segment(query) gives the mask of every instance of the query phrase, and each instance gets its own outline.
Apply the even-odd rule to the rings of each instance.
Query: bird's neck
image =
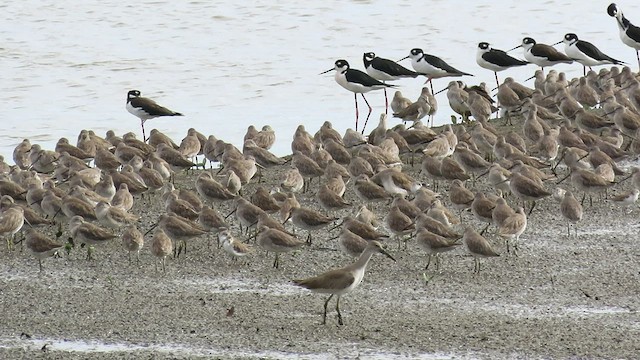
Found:
[[[362,268],[363,270],[367,268],[366,267],[373,254],[373,251],[369,249],[365,249],[358,259],[350,266],[354,269],[357,269]]]

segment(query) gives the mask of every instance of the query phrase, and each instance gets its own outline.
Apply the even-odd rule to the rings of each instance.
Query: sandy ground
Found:
[[[488,358],[636,358],[640,352],[640,318],[638,314],[640,287],[640,246],[638,242],[638,207],[623,209],[597,199],[592,207],[587,206],[577,236],[566,237],[566,225],[559,213],[559,204],[549,197],[539,202],[521,239],[519,257],[509,255],[496,235],[487,235],[503,256],[484,260],[481,274],[473,275],[473,260],[462,248],[444,255],[441,269],[425,271],[426,256],[411,239],[406,250],[399,250],[396,241],[389,241],[388,248],[397,261],[374,255],[361,286],[341,300],[345,326],[338,325],[332,300],[326,325],[321,325],[324,296],[292,285],[291,279],[307,277],[354,261],[337,248],[337,230],[315,232],[313,246],[282,256],[279,270],[272,267],[273,257],[258,248],[246,259],[235,261],[203,237],[189,242],[188,254],[169,260],[166,277],[156,271],[148,245],[141,251],[141,264],[129,263],[119,239],[96,249],[96,261],[85,261],[86,250],[77,248],[61,258],[46,259],[44,272],[39,274],[37,262],[26,249],[0,250],[0,359],[88,359],[229,358]],[[138,201],[133,212],[144,215],[138,226],[145,231],[160,216],[158,197]],[[283,169],[269,169],[263,186],[273,186]],[[180,175],[177,187],[194,188],[195,175]],[[303,205],[319,208],[312,198],[317,182],[310,193],[298,197]],[[465,213],[463,222],[479,229],[484,226]],[[345,197],[358,205],[350,183]],[[404,167],[417,178],[419,165]],[[229,203],[217,206],[222,214],[230,212]],[[613,190],[619,192],[632,184],[620,183]],[[244,194],[253,194],[254,183],[245,187]],[[388,203],[376,207],[381,215],[388,209]],[[355,212],[350,209],[340,212],[340,217]],[[481,181],[475,188],[487,190]],[[512,206],[518,202],[513,198],[507,198]]]

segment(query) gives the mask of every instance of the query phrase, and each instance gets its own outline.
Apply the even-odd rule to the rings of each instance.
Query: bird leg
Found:
[[[362,134],[364,134],[365,129],[369,119],[370,115],[372,112],[372,108],[365,97],[364,94],[361,94],[362,97],[367,105],[369,110],[368,113],[368,114],[362,129]]]
[[[166,257],[163,256],[162,259],[162,264],[163,274],[166,275],[166,269],[165,262]]]
[[[87,245],[87,260],[93,260],[93,255],[92,257],[93,250],[93,246],[89,245],[88,247]]]
[[[425,270],[427,270],[429,268],[432,256],[430,253],[428,256],[428,260],[426,266],[425,265]]]
[[[273,265],[274,268],[279,268],[279,255],[276,251],[276,254]]]
[[[384,88],[383,89],[385,97],[385,114],[388,114],[388,99],[386,89],[386,87]]]
[[[336,303],[336,309],[338,317],[338,321],[339,325],[344,325],[342,318],[342,316],[340,312],[339,305],[340,300],[340,296],[338,295]]]
[[[528,214],[529,215],[531,215],[532,212],[535,207],[536,203],[535,201],[532,201],[532,205],[530,210]]]
[[[639,54],[638,50],[636,50],[637,60],[638,58],[639,69],[640,67],[640,52]]]
[[[480,233],[480,235],[483,235],[488,229],[491,224],[490,223],[486,225]]]
[[[323,320],[322,324],[325,325],[326,323],[327,307],[329,302],[333,296],[335,294],[331,294],[327,300],[325,301],[324,305],[324,309]]]
[[[42,264],[42,260],[40,258],[38,259],[39,263],[39,271],[42,272],[43,270]]]
[[[145,130],[144,126],[145,120],[141,120],[141,124],[143,136],[143,142],[146,142],[146,137]]]
[[[354,98],[356,113],[356,119],[355,130],[358,131],[358,121],[359,115],[358,108],[357,97],[357,93],[354,93]]]

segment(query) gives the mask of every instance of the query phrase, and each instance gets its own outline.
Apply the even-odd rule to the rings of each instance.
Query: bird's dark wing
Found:
[[[182,114],[173,111],[159,105],[154,101],[150,99],[142,97],[136,97],[132,98],[130,102],[133,107],[142,109],[150,115],[155,116],[181,116]]]
[[[550,61],[559,61],[572,62],[573,60],[568,57],[564,54],[558,51],[554,48],[548,45],[544,44],[535,44],[531,49],[531,54],[537,57],[542,57],[546,58]]]
[[[377,57],[371,61],[373,67],[390,75],[395,76],[412,77],[416,77],[419,75],[418,73],[408,69],[397,63],[391,60]]]
[[[482,58],[488,62],[495,64],[502,67],[522,66],[528,64],[528,62],[520,60],[509,55],[505,52],[501,50],[495,49],[490,50],[490,51],[483,54]]]
[[[640,28],[632,24],[626,17],[622,16],[622,23],[623,27],[626,29],[626,32],[629,37],[637,42],[640,42]]]
[[[473,76],[472,74],[466,73],[459,70],[451,66],[441,59],[433,55],[428,54],[424,54],[423,59],[433,66],[443,70],[448,73],[453,74],[466,75]]]
[[[355,69],[348,69],[345,75],[347,82],[358,83],[368,87],[378,86],[379,87],[394,87],[383,83],[377,80],[365,73],[359,70]]]
[[[622,62],[611,57],[601,52],[596,46],[589,42],[580,40],[576,44],[576,46],[580,51],[593,58],[597,60],[604,60],[612,62],[614,64],[621,64]]]

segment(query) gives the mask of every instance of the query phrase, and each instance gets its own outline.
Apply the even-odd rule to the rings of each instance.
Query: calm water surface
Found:
[[[128,89],[138,89],[161,104],[187,115],[182,118],[153,119],[147,123],[147,131],[155,127],[180,141],[189,127],[239,145],[248,125],[272,124],[280,138],[273,150],[280,155],[290,153],[291,137],[296,126],[302,123],[313,132],[327,119],[341,132],[354,125],[353,95],[337,85],[331,74],[319,76],[320,72],[332,67],[336,59],[343,58],[362,70],[362,53],[368,51],[393,60],[406,56],[411,48],[419,47],[476,76],[463,79],[469,83],[494,82],[492,73],[475,64],[476,44],[485,40],[497,48],[509,49],[519,44],[523,36],[530,36],[543,43],[557,43],[566,32],[576,32],[581,39],[591,41],[606,53],[638,67],[632,50],[621,43],[615,21],[606,14],[607,1],[548,1],[544,2],[482,1],[324,1],[320,2],[272,1],[249,5],[235,1],[149,1],[127,2],[107,0],[78,2],[25,0],[0,5],[5,20],[0,28],[0,56],[2,60],[0,89],[0,153],[10,161],[13,148],[25,137],[52,149],[60,137],[69,137],[73,143],[81,129],[93,129],[101,135],[111,128],[119,134],[132,130],[141,136],[139,121],[124,109]],[[374,109],[368,129],[372,129],[385,105],[381,91],[366,95]],[[416,99],[423,83],[418,78],[396,82],[406,96]],[[628,18],[640,24],[640,4],[630,1],[617,1]],[[536,69],[531,65],[523,69],[504,71],[500,77],[511,76],[522,82]],[[435,120],[440,123],[448,122],[450,113],[443,93],[438,99],[441,108]],[[580,65],[564,65],[555,67],[573,77],[583,74]],[[445,87],[448,79],[435,80],[435,90]],[[513,55],[523,57],[519,48]]]

